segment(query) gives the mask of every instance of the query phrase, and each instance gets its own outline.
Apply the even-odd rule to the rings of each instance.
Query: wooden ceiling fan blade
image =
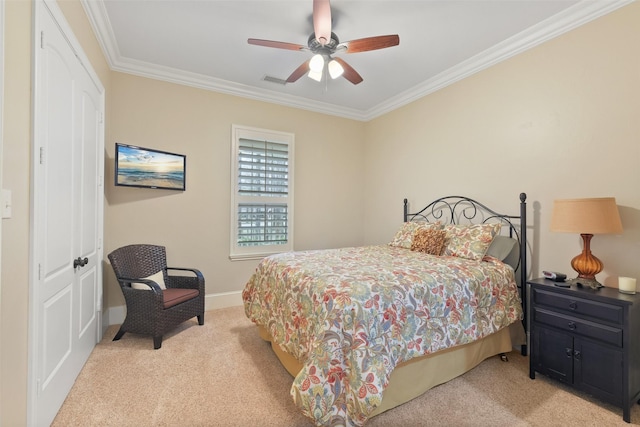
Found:
[[[369,37],[350,41],[342,43],[346,48],[345,53],[356,53],[361,52],[381,49],[399,45],[399,36],[397,35],[389,35]]]
[[[287,83],[291,83],[295,82],[309,71],[309,61],[306,61],[298,67],[287,79]]]
[[[339,57],[336,57],[332,59],[336,61],[344,68],[342,76],[349,81],[355,85],[360,83],[364,80],[357,71],[347,63]]]
[[[330,1],[328,0],[313,0],[313,19],[314,31],[317,41],[323,46],[331,40],[332,23]]]
[[[249,44],[267,47],[283,49],[292,50],[307,50],[307,47],[302,45],[291,43],[259,39],[249,38],[248,41]]]

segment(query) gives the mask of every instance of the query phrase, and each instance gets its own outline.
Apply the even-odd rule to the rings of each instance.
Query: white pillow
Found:
[[[164,281],[163,271],[161,270],[156,273],[150,276],[141,279],[146,279],[151,280],[155,282],[159,285],[162,290],[166,290],[166,285]],[[135,289],[146,290],[151,290],[151,287],[144,283],[140,283],[132,282],[131,287]]]
[[[492,256],[504,262],[510,254],[511,254],[515,247],[517,247],[518,241],[514,238],[502,235],[496,235],[494,238],[485,255]]]

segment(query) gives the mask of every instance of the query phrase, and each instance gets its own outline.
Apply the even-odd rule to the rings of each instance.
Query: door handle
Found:
[[[73,264],[74,269],[78,267],[82,267],[86,265],[89,261],[87,257],[86,256],[83,260],[81,257],[76,258],[78,259],[74,259]]]

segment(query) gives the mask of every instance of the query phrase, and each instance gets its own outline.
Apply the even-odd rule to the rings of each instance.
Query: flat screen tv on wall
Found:
[[[116,143],[115,148],[115,186],[124,186],[160,189],[185,190],[186,156],[174,153],[124,144]]]

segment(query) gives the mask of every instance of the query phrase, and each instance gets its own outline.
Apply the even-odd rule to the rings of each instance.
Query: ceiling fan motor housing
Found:
[[[327,54],[334,54],[335,50],[339,43],[339,40],[336,34],[332,32],[331,35],[331,39],[323,46],[316,38],[315,33],[312,33],[309,37],[308,42],[308,46],[310,50],[314,53]]]

